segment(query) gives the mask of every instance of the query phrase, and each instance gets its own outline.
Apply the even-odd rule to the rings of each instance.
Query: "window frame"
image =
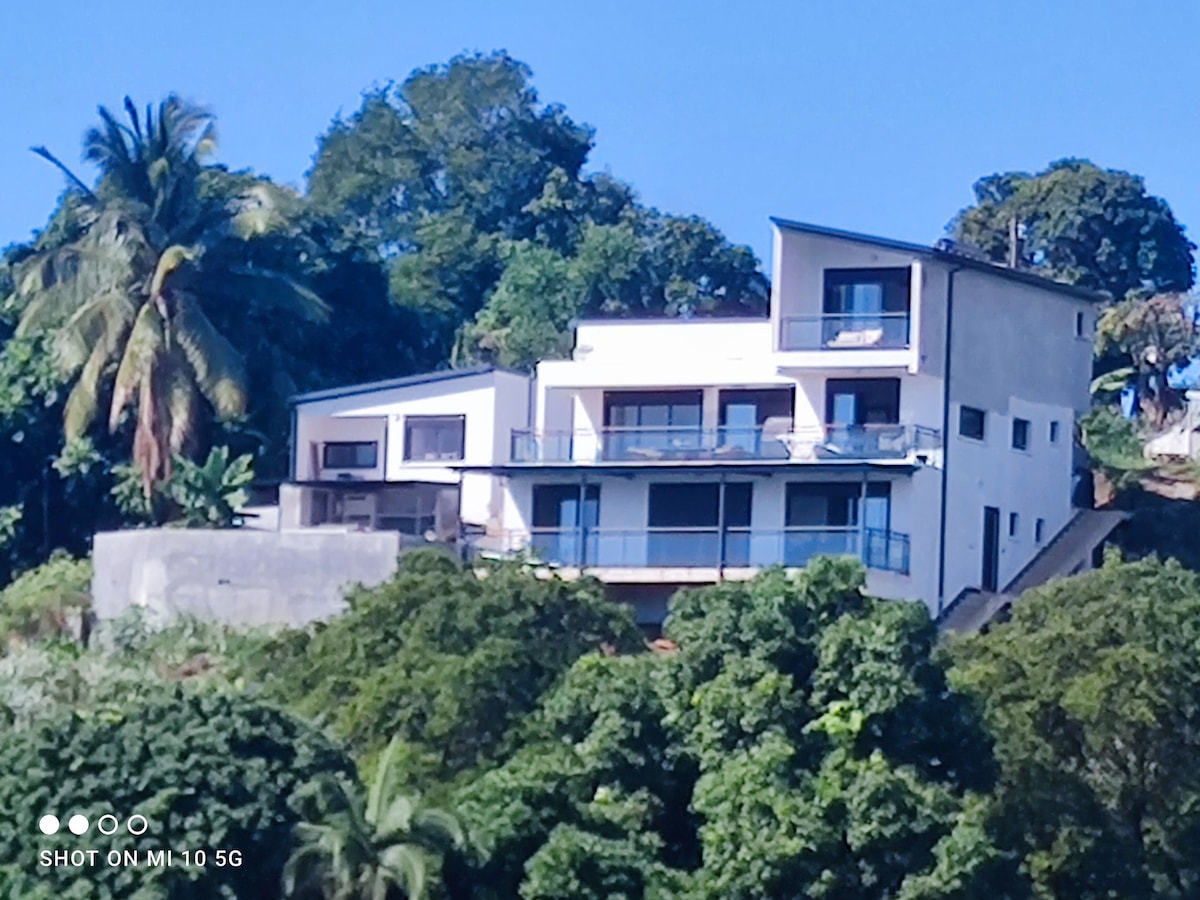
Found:
[[[1051,420],[1048,425],[1048,443],[1053,444],[1057,444],[1059,440],[1060,424],[1058,420]]]
[[[1008,537],[1015,540],[1019,538],[1019,513],[1014,511],[1010,511],[1008,519]]]
[[[438,415],[404,415],[403,448],[402,461],[406,463],[427,464],[437,464],[446,462],[461,461],[465,458],[465,432],[466,416],[464,414]],[[413,425],[426,425],[432,422],[456,423],[459,429],[458,451],[456,456],[442,455],[432,457],[414,457],[413,452]]]
[[[330,470],[338,471],[369,470],[377,468],[379,464],[379,441],[330,441],[321,443],[321,471]],[[341,465],[331,464],[329,460],[329,450],[334,449],[354,448],[371,447],[371,460],[370,464],[357,463],[349,465]]]
[[[1012,448],[1021,452],[1029,452],[1029,448],[1032,429],[1032,424],[1031,420],[1019,417],[1013,417],[1011,425],[1011,444]],[[1023,437],[1022,442],[1018,445],[1018,426],[1023,426]]]
[[[1039,517],[1035,520],[1034,535],[1035,544],[1040,545],[1044,543],[1045,533],[1045,520]]]
[[[963,438],[981,443],[986,442],[987,430],[987,410],[960,403],[959,411],[958,436]],[[978,436],[966,433],[963,428],[968,413],[978,413],[980,426]]]

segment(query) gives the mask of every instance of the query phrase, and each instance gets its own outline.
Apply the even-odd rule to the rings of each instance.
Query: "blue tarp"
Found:
[[[1193,359],[1184,364],[1173,364],[1167,371],[1167,383],[1170,388],[1182,391],[1200,389],[1200,359]]]
[[[1128,383],[1122,389],[1120,397],[1121,412],[1124,417],[1128,419],[1132,419],[1136,417],[1138,408],[1138,393],[1137,386],[1132,383]]]

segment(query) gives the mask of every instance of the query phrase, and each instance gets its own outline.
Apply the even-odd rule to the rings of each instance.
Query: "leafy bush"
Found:
[[[0,732],[0,857],[27,875],[35,874],[61,898],[207,900],[214,898],[257,900],[279,896],[283,867],[292,850],[292,830],[300,818],[296,805],[299,789],[322,773],[351,773],[350,763],[340,750],[310,727],[265,703],[221,692],[198,693],[177,687],[151,690],[149,696],[103,715],[66,714],[28,729]],[[205,868],[165,868],[82,867],[36,868],[38,851],[89,848],[148,851],[164,848],[207,850],[210,864]],[[94,824],[107,812],[124,821],[136,813],[147,818],[149,829],[139,837],[120,831],[111,838],[73,836],[65,828],[53,836],[40,835],[35,824],[46,812],[65,819],[82,813]],[[237,868],[212,865],[218,849],[240,851],[243,863]]]
[[[1139,474],[1152,468],[1153,464],[1145,458],[1143,451],[1143,440],[1136,423],[1121,416],[1119,412],[1110,407],[1097,407],[1081,420],[1082,441],[1093,460],[1116,486],[1123,487],[1135,480]]]
[[[44,564],[22,574],[0,592],[0,637],[10,641],[14,638],[25,640],[44,638],[80,638],[90,612],[92,569],[90,560],[76,560],[59,550]]]
[[[641,637],[628,610],[605,599],[601,585],[588,579],[573,583],[542,578],[518,564],[495,565],[482,576],[444,554],[424,550],[404,556],[398,575],[383,585],[351,594],[349,612],[302,635],[288,635],[262,660],[275,691],[304,715],[330,715],[336,732],[369,757],[396,735],[408,742],[410,775],[451,776],[492,757],[502,746],[510,730],[535,708],[541,696],[580,656],[605,644],[623,647],[641,646]]]
[[[194,528],[228,528],[236,524],[236,510],[245,505],[249,497],[246,488],[254,479],[252,455],[244,454],[231,460],[228,447],[213,447],[204,463],[197,463],[185,457],[175,456],[170,478],[164,483],[156,485],[151,495],[146,496],[141,470],[134,464],[113,467],[116,478],[112,493],[120,510],[134,520],[159,524],[168,522]]]

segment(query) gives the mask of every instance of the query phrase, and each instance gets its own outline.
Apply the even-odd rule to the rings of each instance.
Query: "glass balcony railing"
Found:
[[[910,346],[910,318],[907,312],[893,313],[857,313],[791,317],[783,319],[780,349],[784,351],[872,349],[901,349]]]
[[[940,433],[935,429],[899,424],[862,425],[858,426],[830,425],[794,430],[790,421],[784,420],[778,426],[714,428],[611,428],[600,431],[551,431],[513,430],[511,437],[510,460],[512,464],[599,463],[662,463],[694,461],[779,461],[819,459],[904,459],[913,454],[934,451],[940,446]]]
[[[909,536],[890,531],[852,527],[800,527],[775,530],[698,528],[609,529],[605,528],[538,528],[479,540],[472,548],[476,555],[503,555],[524,550],[546,563],[577,568],[759,568],[775,565],[802,567],[817,555],[849,555],[859,558],[870,568],[907,574],[909,570]]]

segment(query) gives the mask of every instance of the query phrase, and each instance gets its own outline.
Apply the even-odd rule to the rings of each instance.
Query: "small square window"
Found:
[[[1019,516],[1016,512],[1012,512],[1009,514],[1008,527],[1008,535],[1013,538],[1017,537],[1018,533]]]
[[[1049,424],[1049,442],[1053,444],[1057,443],[1059,438],[1059,431],[1060,427],[1058,421],[1051,421]]]
[[[1019,450],[1027,450],[1029,442],[1030,424],[1029,420],[1018,418],[1014,418],[1012,424],[1012,447]]]
[[[959,431],[960,435],[977,440],[983,440],[985,436],[986,413],[982,410],[963,405],[960,409],[960,416]]]
[[[1084,337],[1085,321],[1085,315],[1082,311],[1075,314],[1075,337]]]
[[[378,458],[376,442],[330,442],[324,444],[322,450],[322,463],[324,469],[370,469],[376,467]]]
[[[1043,542],[1044,536],[1044,527],[1045,523],[1043,518],[1037,518],[1035,524],[1035,528],[1034,532],[1035,543],[1040,544]]]

